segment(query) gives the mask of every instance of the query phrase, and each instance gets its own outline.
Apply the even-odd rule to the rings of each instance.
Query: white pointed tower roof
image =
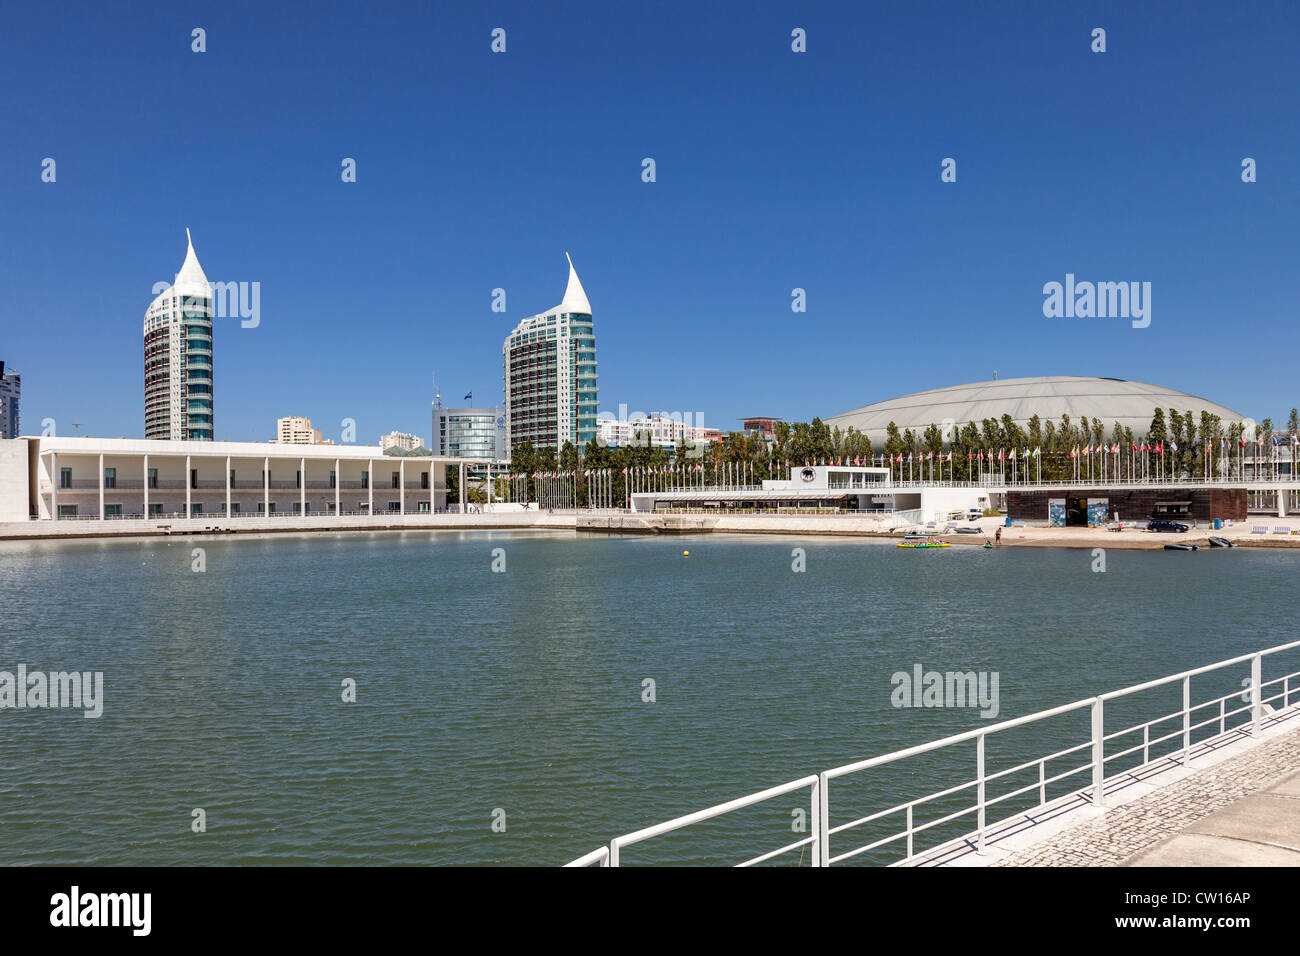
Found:
[[[588,299],[575,270],[570,255],[566,252],[566,258],[569,263],[569,273],[568,282],[564,296],[557,310],[590,315],[592,311]]]
[[[211,293],[210,285],[194,251],[189,228],[186,228],[188,246],[186,256],[180,271],[176,274],[173,289],[179,295],[210,297]]]

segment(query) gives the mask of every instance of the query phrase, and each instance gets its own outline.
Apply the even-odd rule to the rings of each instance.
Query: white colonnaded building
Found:
[[[438,456],[390,456],[377,446],[337,445],[295,445],[267,442],[187,441],[46,436],[0,440],[0,522],[90,519],[227,519],[286,516],[405,516],[447,511],[446,467],[460,467],[461,510],[464,511],[465,467],[483,468],[481,460]]]

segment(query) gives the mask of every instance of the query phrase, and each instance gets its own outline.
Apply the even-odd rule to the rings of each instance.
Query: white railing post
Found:
[[[1039,779],[1040,805],[1046,804],[1045,760],[1039,760]]]
[[[821,825],[820,788],[821,780],[820,775],[811,787],[811,819],[810,817],[812,835],[811,852],[811,866],[815,868],[821,866],[820,860],[821,854]]]
[[[1263,704],[1262,695],[1262,654],[1256,653],[1251,660],[1252,684],[1252,724],[1251,735],[1256,738],[1260,734]]]
[[[1104,726],[1103,703],[1102,698],[1098,697],[1093,700],[1091,711],[1093,764],[1093,805],[1102,807],[1104,800]]]
[[[819,866],[829,867],[831,862],[831,855],[829,839],[829,778],[826,772],[821,772],[819,776],[817,791],[820,806],[817,818],[818,829]]]
[[[985,854],[986,796],[985,763],[985,734],[979,734],[976,739],[977,743],[977,773],[978,787],[977,796],[978,818],[978,831],[977,852],[981,855]]]
[[[619,846],[616,838],[610,842],[607,860],[607,865],[611,867],[620,867],[619,852]]]
[[[1191,723],[1190,712],[1191,708],[1190,697],[1190,675],[1185,675],[1183,680],[1183,766],[1187,766],[1190,759],[1190,746]]]
[[[911,859],[914,854],[914,827],[913,804],[908,804],[906,810],[907,844],[907,859]]]

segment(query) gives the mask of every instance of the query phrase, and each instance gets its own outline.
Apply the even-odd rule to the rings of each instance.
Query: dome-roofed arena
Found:
[[[924,391],[876,403],[825,419],[827,426],[846,430],[851,426],[867,435],[876,446],[884,442],[888,425],[892,421],[901,433],[909,429],[918,434],[932,424],[943,428],[948,422],[958,427],[1008,415],[1023,429],[1032,417],[1037,414],[1044,425],[1050,420],[1058,424],[1066,413],[1075,425],[1082,417],[1103,422],[1107,436],[1116,422],[1140,436],[1148,432],[1155,409],[1193,412],[1198,420],[1202,409],[1220,417],[1225,426],[1246,418],[1233,410],[1200,397],[1152,384],[1105,377],[1052,376],[986,381]]]

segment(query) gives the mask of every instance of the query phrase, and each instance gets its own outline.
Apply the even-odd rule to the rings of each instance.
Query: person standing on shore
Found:
[[[995,544],[1000,544],[1002,530],[1000,526],[995,531]]]

